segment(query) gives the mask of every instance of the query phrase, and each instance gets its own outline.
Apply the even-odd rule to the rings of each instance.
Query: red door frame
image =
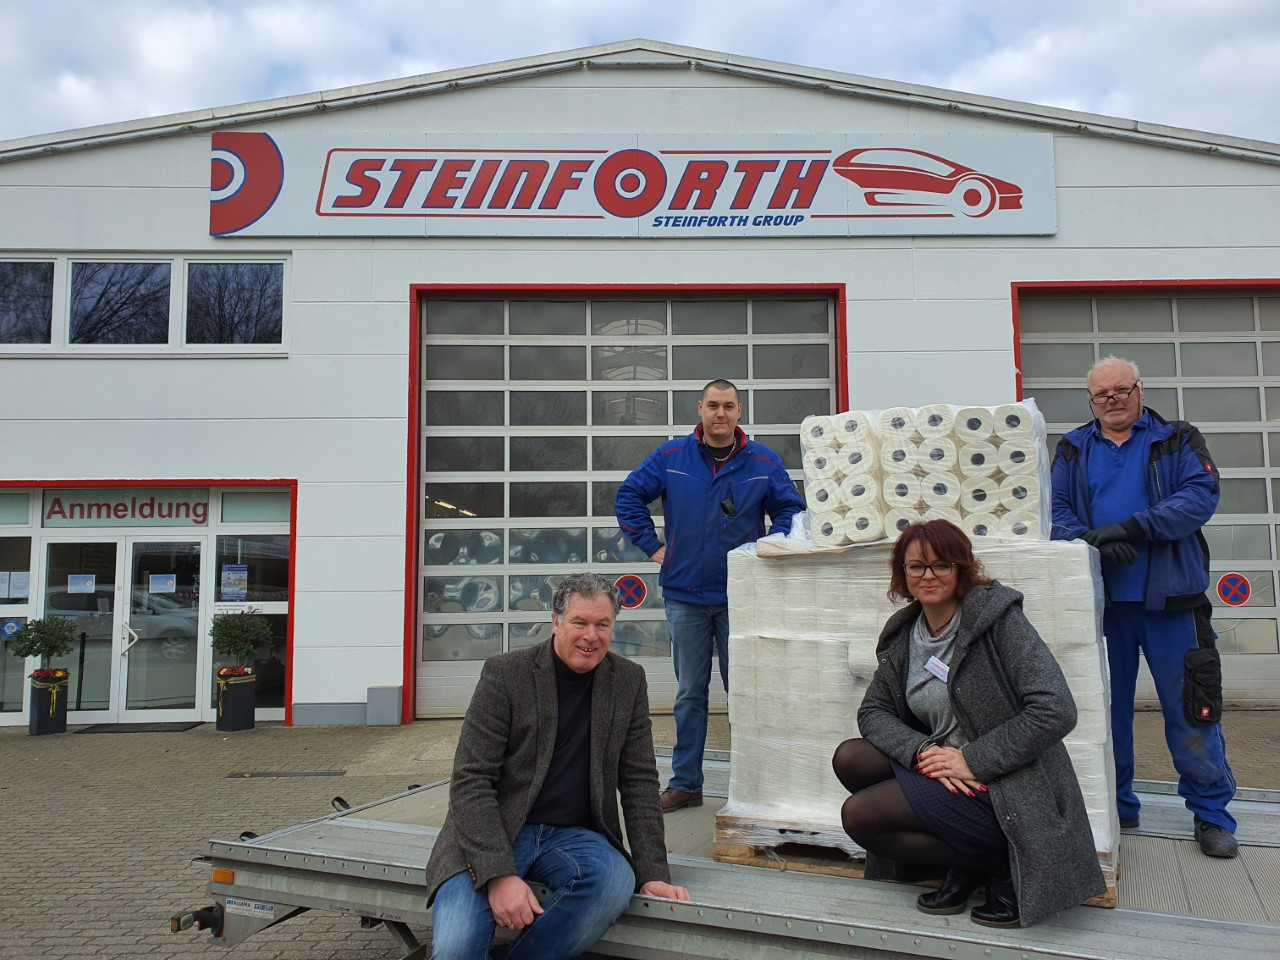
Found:
[[[487,297],[502,298],[540,296],[617,298],[630,295],[693,296],[779,296],[811,295],[834,299],[835,315],[837,410],[848,408],[846,310],[846,286],[842,283],[714,284],[434,284],[412,284],[409,297],[407,484],[405,547],[404,674],[402,689],[402,722],[410,724],[414,720],[416,631],[417,618],[418,512],[417,472],[420,430],[420,403],[422,383],[420,337],[420,314],[423,301],[451,297]]]
[[[0,489],[24,488],[105,488],[128,487],[173,488],[202,487],[286,487],[290,494],[289,545],[289,578],[288,593],[289,613],[286,626],[285,726],[292,726],[294,654],[294,636],[296,572],[296,553],[298,482],[296,478],[259,479],[132,479],[22,480],[0,479]]]

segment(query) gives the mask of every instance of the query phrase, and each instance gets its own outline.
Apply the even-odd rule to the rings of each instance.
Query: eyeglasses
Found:
[[[949,562],[936,562],[932,564],[914,563],[904,564],[904,569],[907,575],[914,578],[922,578],[927,571],[932,571],[935,577],[940,578],[948,576],[954,571],[956,564]]]
[[[1119,403],[1125,402],[1141,384],[1141,380],[1138,380],[1128,388],[1120,390],[1110,394],[1103,394],[1089,397],[1089,402],[1096,407],[1104,407],[1113,401]]]

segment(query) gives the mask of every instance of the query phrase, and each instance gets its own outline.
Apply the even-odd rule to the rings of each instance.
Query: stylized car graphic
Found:
[[[969,217],[983,217],[997,209],[1020,209],[1023,195],[1020,186],[926,152],[903,148],[858,148],[847,151],[835,160],[831,168],[862,189],[867,203],[874,207],[942,207]]]

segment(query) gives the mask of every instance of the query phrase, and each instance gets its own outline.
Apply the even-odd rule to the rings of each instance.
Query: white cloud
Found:
[[[607,0],[482,0],[450,4],[417,0],[183,0],[8,0],[0,5],[0,87],[6,91],[6,109],[0,113],[0,139],[356,84],[642,36],[774,60],[1280,142],[1280,5],[1270,0],[1079,0],[1063,5],[1009,0],[921,0],[907,5],[878,0],[652,0],[645,4]]]

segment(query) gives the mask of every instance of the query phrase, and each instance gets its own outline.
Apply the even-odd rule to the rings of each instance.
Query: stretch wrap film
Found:
[[[906,525],[902,518],[953,520],[978,536],[1044,539],[1050,530],[1049,464],[1044,423],[1033,398],[1021,402],[990,407],[961,407],[939,403],[919,408],[849,411],[831,416],[809,417],[800,425],[808,505],[819,514],[857,511],[864,519],[856,537],[834,530],[814,540],[828,547],[867,541],[871,513],[879,514],[883,536],[894,540]],[[1011,513],[1021,514],[1022,522],[1013,525],[1004,518]],[[981,515],[975,524],[963,522],[973,514]],[[832,484],[839,490],[839,501],[833,501]]]
[[[796,842],[839,848],[856,857],[863,852],[841,830],[841,807],[848,794],[832,773],[831,756],[839,742],[858,735],[856,714],[876,665],[875,648],[882,626],[896,608],[888,599],[890,543],[883,542],[830,551],[793,538],[746,545],[728,554],[731,657],[728,712],[733,730],[729,798],[717,820],[717,839],[723,824],[732,824],[739,841],[773,847],[780,832],[807,833]],[[1097,553],[1081,542],[975,538],[975,551],[989,576],[1024,593],[1023,611],[1055,656],[1075,697],[1079,720],[1065,741],[1083,794],[1099,859],[1112,886],[1119,835],[1109,718],[1109,685],[1101,626],[1102,592]]]

